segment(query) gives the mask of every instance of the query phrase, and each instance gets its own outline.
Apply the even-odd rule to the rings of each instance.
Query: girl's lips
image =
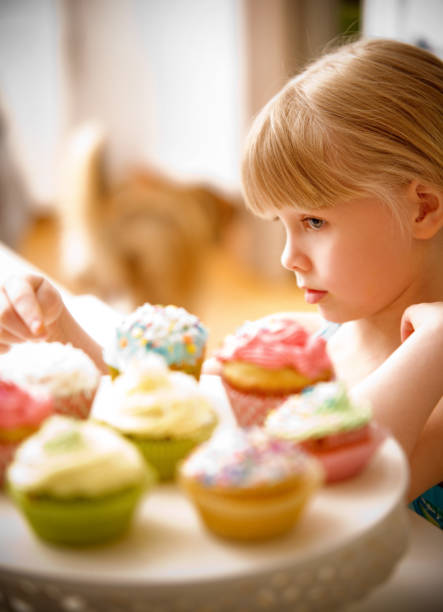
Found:
[[[327,291],[316,290],[312,289],[304,288],[305,294],[305,301],[310,304],[315,304],[319,302],[327,293]]]

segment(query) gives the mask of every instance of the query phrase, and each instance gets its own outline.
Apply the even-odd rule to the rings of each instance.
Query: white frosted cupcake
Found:
[[[32,394],[47,395],[53,402],[54,412],[80,418],[87,418],[100,380],[100,373],[92,360],[81,350],[69,344],[38,342],[26,342],[21,344],[14,345],[9,352],[0,357],[0,372],[3,380],[12,382]]]
[[[94,544],[120,536],[128,527],[140,496],[154,480],[137,448],[111,429],[96,423],[56,415],[47,419],[39,431],[31,436],[17,448],[14,459],[7,472],[8,491],[36,534],[43,539],[57,544],[77,546]]]
[[[194,377],[183,373],[169,370],[163,359],[156,355],[151,355],[142,361],[133,361],[122,374],[102,387],[93,406],[92,417],[114,428],[136,444],[142,452],[148,463],[154,466],[162,480],[174,479],[177,462],[187,455],[195,446],[209,437],[217,424],[218,418],[209,398],[203,393]]]

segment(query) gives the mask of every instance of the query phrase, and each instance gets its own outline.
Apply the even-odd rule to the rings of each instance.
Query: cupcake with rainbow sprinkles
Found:
[[[180,484],[194,504],[203,522],[209,530],[224,538],[248,541],[272,538],[290,531],[296,524],[307,504],[322,483],[323,473],[320,464],[293,444],[270,437],[260,428],[220,428],[211,439],[198,447],[180,466]]]
[[[109,345],[105,348],[104,359],[110,369],[111,375],[115,376],[124,371],[132,360],[143,360],[145,356],[154,353],[159,354],[167,363],[170,369],[182,371],[199,379],[209,333],[197,317],[183,308],[172,305],[165,306],[146,303],[127,316],[116,329],[114,336]]]

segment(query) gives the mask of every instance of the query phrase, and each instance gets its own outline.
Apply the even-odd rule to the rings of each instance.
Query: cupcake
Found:
[[[73,546],[86,546],[107,541],[122,535],[129,526],[139,499],[154,480],[137,448],[111,429],[90,421],[55,415],[46,420],[38,432],[32,435],[18,447],[13,461],[7,471],[8,492],[36,535],[44,540],[55,544]]]
[[[183,373],[169,370],[165,362],[160,356],[153,354],[140,362],[132,362],[123,373],[102,388],[93,406],[92,417],[114,428],[138,446],[148,463],[155,468],[161,480],[169,480],[174,478],[177,463],[187,455],[195,446],[208,438],[212,433],[218,421],[217,415],[210,401],[203,393],[194,377]]]
[[[0,374],[3,379],[15,383],[32,395],[46,395],[51,398],[54,408],[54,412],[80,418],[88,418],[94,396],[100,380],[100,374],[94,363],[81,349],[75,348],[70,344],[38,342],[25,342],[13,346],[9,352],[0,357]]]
[[[146,303],[127,316],[117,328],[110,344],[105,348],[104,359],[109,367],[111,375],[115,376],[126,369],[129,363],[135,359],[139,361],[143,359],[148,355],[154,353],[161,355],[166,361],[170,369],[182,371],[199,379],[207,342],[208,332],[197,317],[189,313],[183,308],[171,305],[163,306]]]
[[[203,522],[209,530],[221,537],[238,540],[261,540],[283,535],[294,527],[306,505],[322,482],[322,470],[318,463],[293,444],[270,437],[260,428],[220,428],[211,439],[196,449],[180,466],[180,484],[195,506]]]
[[[373,421],[369,404],[356,404],[351,401],[343,383],[331,382],[316,385],[305,389],[301,394],[292,396],[267,416],[264,428],[271,435],[298,443],[304,450],[320,461],[325,472],[325,479],[327,483],[343,480],[354,476],[361,472],[368,463],[378,446],[385,437],[385,431]]]
[[[53,413],[53,404],[50,398],[45,394],[39,394],[31,395],[13,383],[0,380],[0,486],[3,486],[5,471],[11,461],[18,446],[23,440],[36,431],[44,420]]]
[[[293,319],[283,316],[275,315],[252,322],[247,322],[234,334],[227,337],[216,356],[222,365],[221,376],[233,413],[240,426],[262,425],[268,413],[283,402],[289,395],[300,392],[303,388],[317,382],[330,380],[333,375],[332,366],[326,351],[326,341],[322,338],[311,335]]]

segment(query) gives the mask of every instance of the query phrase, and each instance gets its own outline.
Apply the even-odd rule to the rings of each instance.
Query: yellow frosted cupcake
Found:
[[[140,497],[155,481],[153,472],[149,470],[137,448],[111,429],[96,423],[55,415],[46,420],[41,429],[18,447],[14,459],[7,472],[8,491],[36,534],[42,539],[55,544],[71,546],[86,546],[110,540],[122,535],[129,525]]]
[[[142,361],[133,361],[123,373],[101,389],[93,408],[92,414],[93,418],[114,428],[136,444],[143,454],[147,462],[156,469],[161,480],[174,479],[177,462],[187,455],[195,446],[208,438],[212,433],[218,421],[216,413],[209,399],[203,394],[196,380],[192,376],[179,372],[170,371],[162,358],[154,354]]]
[[[238,540],[258,540],[280,536],[293,528],[309,500],[322,483],[322,469],[318,463],[293,444],[270,437],[260,428],[254,427],[249,429],[233,428],[220,428],[210,439],[195,450],[180,466],[180,484],[193,502],[207,528],[222,537]]]

